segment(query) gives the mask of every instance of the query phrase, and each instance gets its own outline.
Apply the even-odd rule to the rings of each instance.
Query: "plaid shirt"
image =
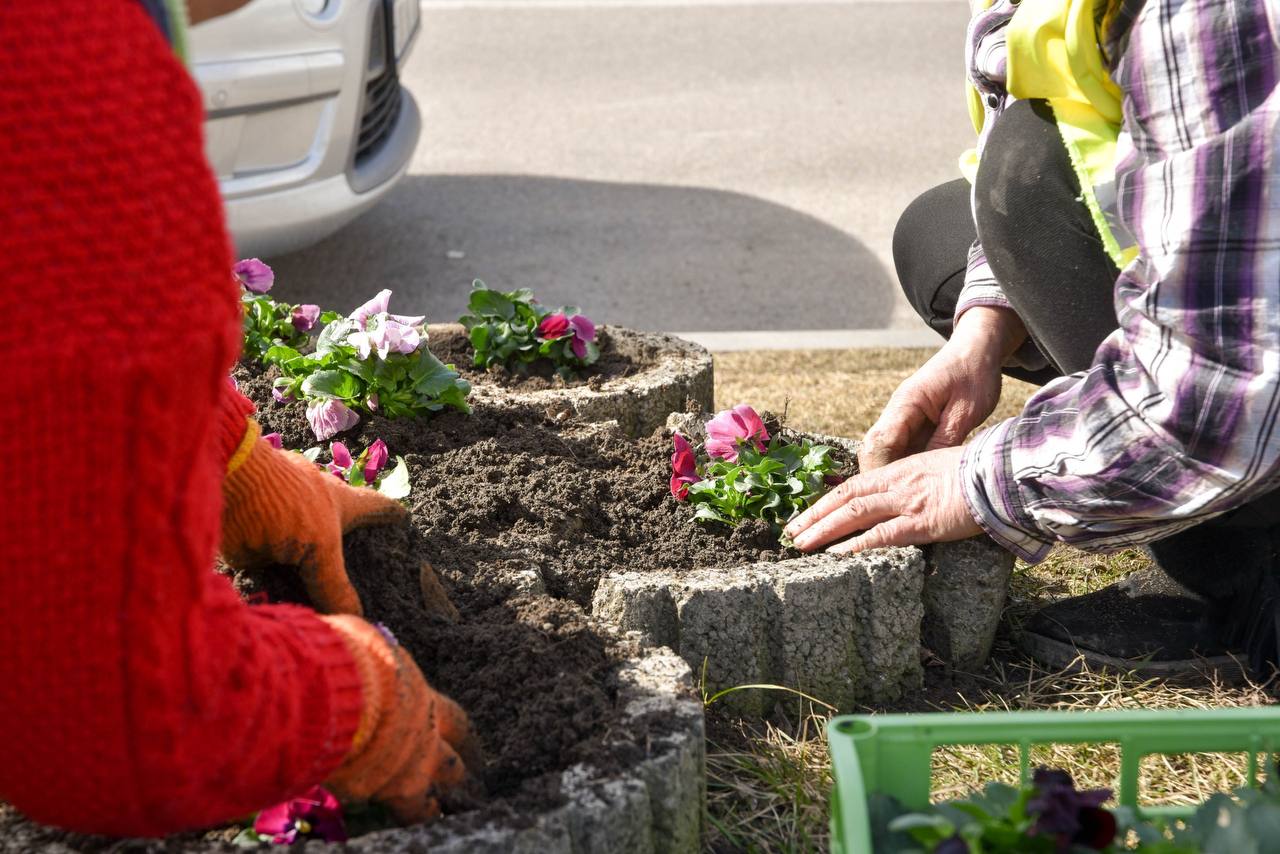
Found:
[[[1104,40],[1114,79],[1124,93],[1124,123],[1118,145],[1116,214],[1140,247],[1138,257],[1119,274],[1114,293],[1119,327],[1100,346],[1091,369],[1051,382],[1030,400],[1020,415],[980,433],[965,449],[960,475],[971,513],[995,539],[1029,561],[1043,559],[1056,539],[1091,550],[1109,550],[1162,538],[1227,511],[1280,486],[1280,165],[1280,98],[1277,88],[1280,5],[1276,0],[1127,0]]]

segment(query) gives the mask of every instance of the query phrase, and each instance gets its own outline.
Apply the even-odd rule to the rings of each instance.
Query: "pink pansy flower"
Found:
[[[345,480],[346,474],[352,466],[353,460],[349,451],[343,442],[333,442],[330,447],[331,454],[333,461],[326,466],[329,472],[339,478]]]
[[[744,440],[752,442],[759,451],[764,451],[769,435],[759,416],[749,405],[739,404],[731,409],[721,412],[706,424],[708,438],[705,444],[705,448],[709,456],[732,462],[737,462],[739,443]]]
[[[547,340],[555,340],[565,335],[569,329],[569,319],[562,313],[557,313],[546,316],[541,322],[538,329],[539,336]]]
[[[369,396],[366,401],[366,404],[371,411],[376,412],[379,406],[379,398],[376,393]]]
[[[679,500],[684,500],[687,494],[689,485],[701,480],[697,472],[696,458],[687,440],[680,433],[676,433],[672,435],[675,450],[671,457],[673,473],[669,483],[671,494]]]
[[[256,294],[264,294],[272,288],[274,281],[274,273],[268,265],[256,258],[242,260],[233,265],[232,271],[235,278],[246,290]]]
[[[356,348],[362,359],[368,359],[375,351],[383,360],[391,353],[411,354],[422,344],[422,336],[418,328],[400,323],[388,315],[382,315],[375,319],[373,330],[353,332],[348,339],[348,343]]]
[[[328,439],[340,432],[350,429],[360,422],[359,415],[340,401],[331,399],[323,399],[310,402],[307,407],[306,416],[316,438],[320,440]]]
[[[576,356],[580,359],[586,358],[587,352],[587,343],[594,341],[596,332],[594,323],[584,315],[576,315],[569,319],[569,324],[572,328],[574,336],[571,346]]]
[[[281,387],[273,386],[272,389],[272,397],[276,403],[288,403],[297,399],[290,394],[285,394]]]
[[[278,450],[283,450],[283,445],[281,433],[273,432],[272,433],[264,434],[261,438],[274,448]]]
[[[361,329],[365,328],[368,321],[377,315],[388,313],[389,301],[392,291],[388,289],[383,289],[373,298],[358,308],[351,314],[351,318]],[[425,320],[425,316],[413,316],[387,315],[392,319],[405,326],[420,326]]]
[[[310,332],[315,326],[318,321],[321,312],[319,306],[311,304],[295,306],[291,313],[291,322],[295,329],[303,333]]]
[[[330,842],[345,842],[348,838],[344,824],[341,806],[336,798],[322,787],[317,785],[308,790],[301,796],[260,812],[254,822],[254,829],[260,836],[269,837],[274,844],[291,845],[297,841],[314,839]]]
[[[386,444],[379,438],[368,448],[365,465],[362,473],[366,484],[373,484],[378,474],[386,464],[389,458],[389,454]]]

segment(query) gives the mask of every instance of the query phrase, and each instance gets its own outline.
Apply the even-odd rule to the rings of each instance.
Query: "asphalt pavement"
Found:
[[[922,190],[957,176],[956,157],[973,140],[963,101],[963,38],[968,6],[963,0],[757,3],[725,1],[429,0],[423,4],[422,33],[402,76],[424,112],[424,133],[406,179],[378,207],[318,246],[274,260],[281,294],[348,310],[381,286],[394,289],[393,308],[447,321],[461,314],[473,278],[504,289],[531,286],[545,303],[576,303],[595,319],[646,329],[717,333],[724,343],[750,331],[757,343],[918,343],[932,340],[899,295],[889,250],[896,216]]]

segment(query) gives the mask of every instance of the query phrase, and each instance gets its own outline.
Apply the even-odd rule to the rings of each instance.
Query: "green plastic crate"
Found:
[[[872,854],[867,798],[870,793],[892,795],[911,811],[925,808],[930,802],[932,753],[936,747],[960,745],[1003,745],[1019,747],[1021,779],[1025,785],[1030,775],[1029,753],[1032,746],[1050,744],[1110,743],[1120,746],[1121,764],[1116,800],[1146,816],[1188,816],[1194,808],[1142,807],[1139,802],[1138,773],[1143,758],[1152,754],[1249,752],[1249,779],[1256,784],[1259,754],[1275,753],[1280,744],[1280,706],[1216,710],[1156,711],[941,713],[889,715],[852,715],[833,718],[827,727],[835,781],[831,797],[831,850],[837,854]]]

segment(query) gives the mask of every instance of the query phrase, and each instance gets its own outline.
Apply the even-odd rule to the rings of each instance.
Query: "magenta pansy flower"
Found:
[[[691,447],[685,437],[676,432],[673,436],[674,452],[671,457],[673,473],[669,483],[671,494],[679,500],[684,500],[687,494],[689,485],[701,480],[697,472],[696,458]]]
[[[576,315],[569,319],[569,324],[573,331],[574,336],[571,346],[576,356],[580,359],[586,358],[587,352],[586,343],[594,341],[596,333],[595,325],[590,319],[583,315]]]
[[[386,444],[379,438],[368,448],[365,465],[362,473],[366,484],[373,484],[378,474],[386,464],[389,458],[389,454]]]
[[[557,313],[546,316],[541,322],[538,329],[539,336],[548,340],[555,340],[565,335],[569,329],[569,319],[562,313]]]
[[[295,306],[291,313],[291,322],[295,329],[303,333],[310,332],[315,326],[318,321],[321,312],[319,306],[311,304]]]
[[[246,290],[256,294],[264,294],[272,288],[274,281],[274,273],[268,265],[256,258],[242,260],[233,265],[232,271],[235,278]]]
[[[741,404],[718,414],[706,424],[708,438],[705,444],[705,448],[709,456],[736,463],[740,441],[750,441],[760,451],[764,451],[769,435],[760,417],[749,405]]]
[[[341,479],[345,479],[346,472],[351,468],[353,460],[349,451],[343,442],[333,442],[330,447],[331,456],[333,461],[326,466],[328,471]]]
[[[340,401],[331,399],[315,400],[308,404],[306,416],[316,438],[320,440],[328,439],[340,432],[350,429],[360,422],[359,415]]]
[[[283,450],[283,445],[281,433],[273,432],[272,433],[264,434],[261,438],[274,448],[278,450]]]
[[[540,324],[538,330],[539,336],[546,340],[557,340],[568,334],[572,334],[571,348],[576,356],[581,359],[587,356],[587,343],[594,341],[596,334],[595,324],[584,315],[575,315],[569,318],[563,313],[557,313],[546,316]]]
[[[309,789],[301,796],[261,811],[254,822],[254,829],[260,836],[269,837],[274,844],[290,845],[297,841],[314,839],[329,842],[345,842],[348,838],[343,820],[341,805],[335,797],[322,787],[317,785]]]

